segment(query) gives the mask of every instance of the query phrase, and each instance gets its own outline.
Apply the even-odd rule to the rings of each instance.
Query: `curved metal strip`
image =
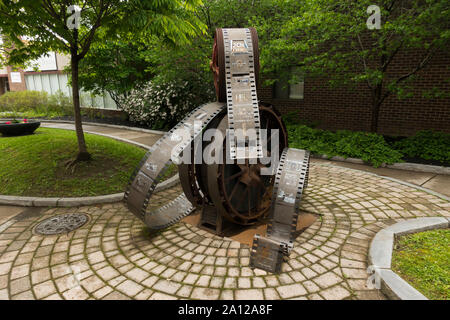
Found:
[[[280,163],[275,179],[276,189],[272,197],[272,205],[271,220],[268,225],[267,236],[280,241],[293,241],[293,233],[296,229],[298,215],[299,211],[300,201],[307,177],[309,161],[309,151],[290,148],[284,150],[285,156]]]
[[[251,255],[250,265],[271,272],[279,272],[281,267],[282,256],[288,256],[293,246],[294,234],[296,230],[297,222],[302,194],[307,185],[309,162],[309,151],[290,148],[286,148],[282,153],[276,174],[273,192],[270,219],[268,225],[266,238],[255,234]]]
[[[203,155],[203,151],[210,142],[206,141],[196,141],[191,144],[191,163],[178,165],[178,169],[180,181],[183,190],[186,197],[195,207],[199,207],[209,202],[209,198],[207,190],[204,188],[205,186],[199,183],[201,172],[199,172],[204,167],[204,163],[200,164],[198,162],[199,155],[203,156],[204,161],[208,155]],[[212,120],[209,123],[204,130],[212,129],[216,129],[221,120],[226,117],[226,111],[224,107],[223,110]],[[212,140],[216,139],[215,135]],[[207,160],[206,163],[210,163]],[[197,163],[194,161],[197,160]]]
[[[176,158],[180,156],[186,148],[191,146],[192,141],[196,138],[214,117],[224,108],[224,104],[215,102],[203,105],[197,108],[186,116],[183,120],[156,142],[147,153],[142,160],[137,171],[133,174],[125,194],[124,200],[130,211],[146,223],[149,228],[154,229],[158,229],[163,228],[175,223],[188,214],[193,210],[192,205],[183,193],[170,203],[160,208],[153,211],[147,212],[147,208],[152,194],[156,186],[168,167],[172,162],[172,158]]]

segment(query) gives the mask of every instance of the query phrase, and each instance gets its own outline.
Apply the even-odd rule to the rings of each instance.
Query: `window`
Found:
[[[290,81],[286,80],[280,80],[275,83],[274,88],[274,98],[279,99],[304,99],[304,75],[299,67],[292,67],[290,70]]]

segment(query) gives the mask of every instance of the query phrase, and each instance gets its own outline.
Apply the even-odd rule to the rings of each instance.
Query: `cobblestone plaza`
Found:
[[[281,274],[275,275],[249,267],[250,247],[231,238],[221,238],[183,221],[169,228],[153,234],[120,203],[68,208],[26,209],[20,214],[0,226],[0,299],[297,299],[386,299],[380,291],[368,287],[367,256],[371,239],[380,229],[399,221],[416,217],[435,216],[450,217],[450,203],[439,197],[400,183],[369,173],[314,161],[311,163],[310,182],[303,199],[301,210],[319,217],[310,227],[299,233],[288,261],[283,264]],[[88,214],[90,221],[74,232],[57,236],[42,236],[34,233],[35,224],[56,214],[77,212]],[[153,196],[151,205],[159,206],[171,200],[182,191],[178,185]]]

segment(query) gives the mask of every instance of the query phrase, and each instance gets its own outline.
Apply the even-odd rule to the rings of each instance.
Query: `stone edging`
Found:
[[[441,229],[450,227],[450,218],[438,217],[426,217],[422,218],[411,219],[399,222],[379,231],[372,240],[368,257],[368,262],[375,274],[375,280],[380,282],[381,291],[391,299],[400,300],[429,300],[404,280],[397,274],[391,270],[391,261],[395,237],[403,235],[436,229]]]
[[[124,193],[116,193],[116,194],[88,197],[79,197],[63,198],[53,197],[49,198],[41,197],[28,197],[12,196],[0,195],[0,205],[10,205],[30,207],[73,207],[80,206],[97,204],[118,202],[123,200]],[[176,185],[179,181],[179,176],[177,174],[172,177],[158,184],[155,189],[156,192],[162,191]]]
[[[393,169],[406,170],[419,172],[423,172],[439,174],[450,175],[450,167],[439,166],[433,165],[429,165],[413,163],[409,163],[405,162],[405,163],[384,164],[380,167],[383,167]],[[345,162],[359,164],[367,165],[362,159],[354,158],[346,158],[339,156],[335,156],[330,158],[325,155],[312,155],[313,158],[323,159],[325,160]]]

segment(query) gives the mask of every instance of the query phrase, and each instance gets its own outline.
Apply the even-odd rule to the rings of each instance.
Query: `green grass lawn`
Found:
[[[428,231],[400,237],[393,252],[392,265],[392,270],[398,274],[415,288],[428,298],[434,300],[450,300],[450,229],[442,229],[440,230]]]
[[[0,194],[6,195],[60,197],[95,196],[123,192],[134,169],[139,163],[145,153],[143,149],[108,138],[89,134],[85,134],[88,149],[92,156],[92,161],[77,164],[73,173],[65,168],[65,161],[75,157],[77,151],[77,141],[74,131],[56,129],[40,128],[32,135],[13,137],[0,137]]]

